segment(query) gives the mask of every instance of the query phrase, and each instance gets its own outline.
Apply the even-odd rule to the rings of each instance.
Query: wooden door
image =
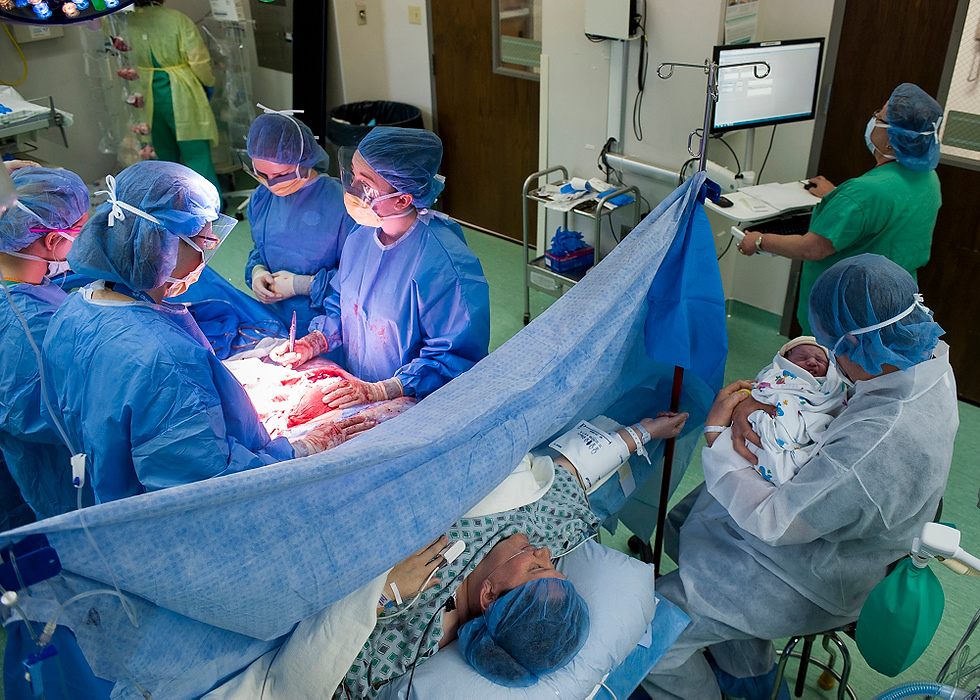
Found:
[[[864,127],[872,113],[886,101],[894,87],[903,82],[914,82],[930,94],[937,95],[957,7],[957,0],[862,0],[847,2],[818,171],[836,184],[865,172],[874,165],[863,139]],[[943,202],[935,228],[930,263],[919,271],[919,283],[926,301],[947,333],[943,339],[947,341],[961,399],[980,403],[980,367],[976,362],[976,348],[980,342],[980,291],[973,282],[980,267],[980,208],[976,194],[980,189],[980,172],[940,164],[937,171],[941,184]]]
[[[437,128],[445,149],[441,171],[448,178],[442,199],[444,211],[457,219],[517,240],[522,239],[522,214],[521,193],[524,180],[537,169],[538,146],[539,82],[532,80],[493,73],[491,0],[431,0],[434,81]],[[533,219],[529,230],[533,241],[535,228]]]

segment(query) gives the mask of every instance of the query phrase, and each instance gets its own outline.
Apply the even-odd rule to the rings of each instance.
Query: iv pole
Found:
[[[704,64],[694,64],[669,62],[661,63],[657,69],[657,77],[666,80],[672,76],[674,67],[680,67],[701,69],[707,76],[706,91],[703,126],[700,130],[696,129],[688,135],[688,152],[692,158],[699,158],[699,171],[704,171],[707,151],[707,141],[714,104],[718,99],[718,76],[719,66],[716,62],[705,59]],[[675,443],[675,438],[669,438],[664,447],[664,462],[653,551],[653,562],[656,577],[660,577],[660,565],[662,556],[665,524],[666,519]],[[675,365],[671,396],[670,411],[675,413],[679,410],[684,368]],[[752,65],[754,77],[760,79],[768,76],[771,69],[768,63],[760,61],[724,65],[726,69]],[[691,146],[696,135],[699,139],[697,153]],[[759,73],[764,66],[764,73]]]

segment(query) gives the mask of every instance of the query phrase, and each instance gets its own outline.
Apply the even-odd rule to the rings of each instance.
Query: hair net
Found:
[[[902,370],[930,358],[939,338],[945,332],[924,307],[915,281],[908,272],[895,263],[880,255],[867,253],[842,260],[828,269],[816,280],[809,298],[809,319],[816,338],[824,347],[833,348],[843,338],[836,354],[845,355],[868,373],[876,375],[882,372],[882,366],[887,363]],[[856,331],[899,318],[878,329],[851,335]]]
[[[443,178],[437,174],[443,155],[442,142],[436,134],[428,130],[396,127],[375,127],[359,144],[357,150],[369,167],[400,192],[413,195],[415,207],[422,209],[430,208],[444,188]]]
[[[163,284],[176,265],[180,236],[194,237],[208,222],[217,220],[220,208],[220,198],[214,185],[202,176],[182,165],[163,161],[143,161],[127,167],[113,180],[107,177],[107,183],[120,203],[139,210],[157,219],[158,224],[123,207],[113,205],[113,196],[98,207],[75,242],[68,256],[73,272],[109,281],[120,282],[137,291],[153,290]]]
[[[887,107],[887,131],[890,145],[894,149],[897,161],[906,167],[918,171],[927,171],[935,169],[938,164],[940,156],[939,130],[944,111],[937,101],[916,85],[909,83],[903,83],[896,88],[889,99]]]
[[[252,122],[247,138],[247,152],[249,157],[273,162],[284,165],[305,166],[325,172],[329,165],[329,157],[325,150],[320,146],[310,128],[297,118],[278,112],[268,112],[259,116]]]
[[[540,675],[553,672],[565,666],[580,651],[588,636],[590,623],[587,605],[569,581],[557,578],[544,578],[517,587],[492,603],[483,615],[468,622],[459,630],[459,647],[467,661],[484,677],[500,685],[511,687],[524,687],[534,684]]]
[[[89,193],[85,184],[77,174],[67,170],[33,167],[26,167],[17,170],[10,175],[15,186],[19,203],[32,213],[28,213],[22,207],[12,207],[0,216],[0,251],[6,252],[19,251],[44,234],[31,232],[30,228],[68,229],[89,211]]]

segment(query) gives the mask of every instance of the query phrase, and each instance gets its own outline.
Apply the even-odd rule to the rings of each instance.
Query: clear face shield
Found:
[[[203,230],[193,238],[181,235],[180,238],[193,248],[201,252],[204,264],[207,264],[237,224],[238,220],[223,214],[218,214],[218,218],[211,222],[211,231]]]
[[[345,147],[340,149],[338,157],[342,183],[346,199],[353,198],[358,205],[373,211],[377,203],[400,196],[401,192],[382,193],[369,183],[355,175],[353,168],[353,159],[356,149]]]

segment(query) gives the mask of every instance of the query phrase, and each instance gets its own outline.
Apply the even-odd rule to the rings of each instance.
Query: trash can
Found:
[[[376,126],[391,126],[413,128],[424,128],[421,110],[417,107],[405,103],[385,101],[365,101],[340,105],[328,113],[326,132],[327,137],[335,146],[356,148],[362,139]]]

